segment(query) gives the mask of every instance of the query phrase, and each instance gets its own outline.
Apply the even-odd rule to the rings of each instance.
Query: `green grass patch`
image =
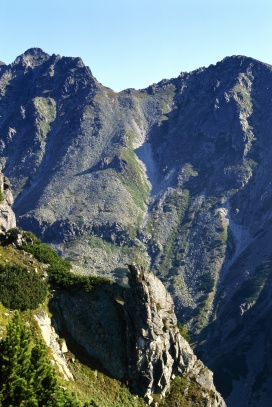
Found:
[[[136,155],[133,150],[132,145],[130,145],[122,149],[120,153],[120,157],[124,163],[124,167],[123,171],[118,173],[118,175],[122,182],[125,186],[130,194],[135,204],[141,209],[145,211],[150,190],[145,178],[144,170],[141,167]]]
[[[0,204],[4,201],[4,197],[3,192],[0,188]]]
[[[50,98],[40,97],[36,97],[34,100],[34,104],[39,114],[39,115],[36,120],[37,124],[40,129],[44,138],[46,136],[50,130],[50,124],[55,120],[56,116],[56,104],[54,100],[55,99]]]
[[[167,241],[163,252],[162,261],[159,268],[160,273],[167,274],[173,267],[177,270],[179,266],[183,265],[183,261],[184,256],[178,252],[173,254],[173,249],[176,238],[177,238],[180,226],[184,220],[189,203],[189,190],[184,190],[181,196],[176,191],[166,197],[163,208],[164,212],[169,212],[176,211],[178,220],[174,229],[171,235]]]
[[[102,250],[108,254],[110,254],[116,251],[117,250],[116,246],[112,243],[105,241],[103,238],[92,235],[88,238],[88,243],[91,248],[98,248]]]
[[[190,337],[189,335],[186,327],[180,323],[178,323],[178,328],[181,335],[185,340],[189,342],[191,338]]]
[[[208,405],[206,399],[210,400],[213,405],[214,396],[213,392],[205,388],[205,395],[204,397],[203,387],[193,380],[189,381],[184,377],[177,377],[171,381],[171,386],[170,391],[162,401],[156,394],[154,397],[155,401],[157,402],[159,407],[168,407],[172,406],[187,407],[194,406],[198,407]]]
[[[86,403],[93,407],[145,407],[146,405],[142,399],[133,395],[125,385],[118,381],[100,372],[89,367],[88,362],[84,363],[80,363],[76,360],[74,363],[70,363],[69,367],[75,379],[75,382],[68,382],[68,390],[76,394],[77,400],[82,403]],[[63,384],[67,387],[67,382]]]

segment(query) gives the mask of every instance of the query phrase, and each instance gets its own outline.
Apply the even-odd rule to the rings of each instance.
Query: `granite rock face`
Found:
[[[195,381],[203,387],[203,403],[210,401],[210,406],[226,406],[223,400],[216,390],[213,383],[213,375],[195,355],[188,343],[181,335],[179,331],[172,298],[158,278],[153,274],[136,265],[130,265],[129,282],[130,287],[125,293],[125,302],[124,307],[126,323],[126,337],[128,361],[128,375],[133,389],[142,396],[149,396],[153,393],[165,394],[170,388],[170,379],[176,375],[181,375],[187,377],[189,381]],[[215,401],[211,402],[210,389],[214,396]]]
[[[105,287],[105,289],[97,287],[89,293],[82,292],[78,293],[73,291],[68,293],[56,292],[53,301],[53,307],[57,310],[54,317],[56,327],[59,333],[67,331],[76,342],[84,348],[86,352],[104,368],[112,376],[120,380],[124,380],[127,372],[126,354],[124,346],[124,328],[122,307],[116,301],[122,294],[122,288],[120,293],[119,287]]]
[[[225,406],[225,402],[215,388],[213,382],[213,375],[194,354],[188,343],[180,334],[175,313],[173,300],[163,285],[154,274],[144,270],[141,266],[131,265],[129,269],[129,288],[123,289],[117,286],[101,287],[90,293],[81,294],[75,293],[58,293],[54,302],[57,309],[57,324],[60,330],[65,328],[77,343],[81,345],[90,356],[94,358],[114,377],[127,381],[134,393],[146,398],[147,403],[152,403],[152,394],[159,394],[163,396],[170,390],[171,379],[177,375],[185,377],[188,381],[188,387],[191,381],[198,383],[201,389],[204,405],[216,407]]]
[[[70,381],[74,381],[74,378],[68,366],[67,362],[65,358],[65,354],[68,350],[64,341],[61,347],[59,343],[59,338],[51,324],[51,320],[49,316],[46,312],[41,312],[35,315],[34,317],[38,324],[40,328],[42,336],[46,344],[50,348],[52,356],[52,361],[57,367],[63,376],[65,380]]]
[[[0,234],[5,234],[9,229],[17,227],[16,226],[16,218],[14,213],[11,207],[13,203],[13,196],[10,187],[10,183],[8,179],[1,173],[0,174],[0,190],[3,198],[1,202],[0,203]]]

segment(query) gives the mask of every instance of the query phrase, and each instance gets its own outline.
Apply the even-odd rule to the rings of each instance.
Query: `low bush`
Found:
[[[183,338],[189,342],[191,338],[190,337],[187,331],[187,328],[183,325],[180,323],[178,323],[178,328],[180,333]]]
[[[45,300],[47,292],[47,284],[40,275],[26,269],[26,268],[19,265],[12,265],[0,264],[0,300],[5,307],[11,309],[24,310],[31,309],[35,309]]]
[[[71,270],[72,266],[68,261],[61,259],[53,249],[46,245],[41,243],[35,243],[31,244],[26,244],[20,248],[32,254],[39,261],[44,263],[49,264],[47,271],[50,283],[56,284],[64,288],[71,288],[82,289],[85,291],[91,291],[94,286],[98,284],[107,283],[111,280],[102,277],[84,276],[72,273]]]
[[[2,191],[0,187],[0,205],[4,200],[4,196]]]

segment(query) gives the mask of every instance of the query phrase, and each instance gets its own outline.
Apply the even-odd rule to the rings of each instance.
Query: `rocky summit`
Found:
[[[174,298],[177,318],[188,327],[196,353],[214,372],[215,383],[230,407],[257,406],[270,406],[272,382],[270,355],[271,331],[269,321],[271,310],[271,292],[272,250],[270,235],[272,190],[270,181],[272,134],[270,122],[272,107],[272,66],[243,56],[228,57],[215,65],[180,74],[177,78],[162,81],[142,90],[129,89],[117,93],[99,83],[81,59],[49,55],[37,47],[21,55],[10,65],[0,64],[0,159],[3,173],[10,179],[15,197],[14,208],[19,226],[35,233],[58,250],[62,257],[72,261],[78,273],[113,276],[121,284],[127,287],[126,264],[134,261],[148,267],[162,281]]]

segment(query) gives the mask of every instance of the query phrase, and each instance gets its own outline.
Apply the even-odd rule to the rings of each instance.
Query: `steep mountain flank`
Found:
[[[99,244],[109,243],[106,248],[111,252],[111,243],[123,248],[121,255],[125,258],[130,246],[135,246],[135,229],[140,223],[146,210],[149,191],[143,168],[133,151],[132,143],[136,134],[145,132],[138,127],[142,125],[143,119],[137,111],[139,102],[129,94],[118,95],[98,83],[79,58],[63,58],[54,55],[50,56],[38,49],[31,49],[18,59],[10,66],[1,68],[1,120],[1,162],[12,182],[16,198],[15,209],[21,225],[34,231],[48,241],[53,241],[59,244],[65,243],[65,254],[92,270],[105,269],[112,272],[112,265],[120,266],[120,250],[115,251],[100,265],[97,257],[104,251],[99,249]]]
[[[212,373],[197,359],[188,343],[179,332],[172,299],[163,285],[154,274],[146,271],[141,266],[131,265],[129,276],[130,288],[124,289],[119,286],[104,286],[94,289],[91,293],[65,292],[58,292],[52,304],[57,319],[56,323],[60,332],[67,332],[94,358],[114,377],[128,382],[133,392],[146,399],[147,403],[151,403],[156,394],[163,396],[171,390],[170,382],[176,375],[182,377],[185,381],[186,385],[182,395],[189,404],[194,399],[194,405],[217,406],[225,406],[223,399],[215,390]],[[188,391],[193,385],[195,397],[191,399]],[[201,393],[200,398],[196,397],[197,392]]]
[[[33,231],[56,248],[63,257],[71,260],[79,273],[109,275],[126,286],[126,264],[134,260],[149,267],[163,282],[174,297],[178,319],[188,326],[198,353],[217,373],[219,388],[228,399],[230,406],[254,406],[261,402],[268,407],[271,372],[268,362],[270,331],[265,320],[270,311],[270,284],[272,249],[270,244],[271,202],[271,155],[272,69],[269,65],[241,56],[229,57],[214,65],[188,73],[181,73],[178,78],[162,81],[143,90],[128,89],[118,94],[100,84],[80,59],[49,55],[38,48],[27,50],[10,65],[0,65],[0,155],[3,171],[10,179],[15,192],[14,208],[20,226]],[[241,362],[241,369],[236,369],[237,356]],[[241,395],[241,382],[246,391]]]

